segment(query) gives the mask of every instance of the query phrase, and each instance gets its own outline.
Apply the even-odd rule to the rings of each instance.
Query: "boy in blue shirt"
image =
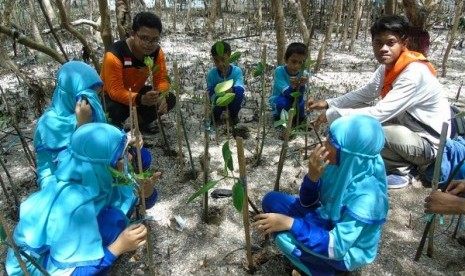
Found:
[[[276,120],[279,120],[281,112],[284,108],[287,112],[293,105],[295,99],[290,95],[294,92],[299,92],[302,94],[298,99],[298,108],[299,122],[305,121],[305,113],[304,106],[305,108],[304,94],[307,88],[308,76],[307,72],[301,70],[301,66],[307,58],[307,46],[302,43],[295,42],[288,45],[285,54],[285,64],[277,67],[274,74],[274,83],[272,93],[269,99],[269,103],[272,108],[273,115]]]
[[[211,48],[211,54],[215,66],[211,68],[207,75],[207,86],[211,101],[216,101],[215,93],[214,89],[217,84],[232,79],[234,82],[230,92],[236,93],[233,101],[226,107],[228,107],[230,119],[233,125],[237,124],[239,121],[238,115],[244,98],[244,87],[242,70],[237,66],[229,64],[229,58],[231,54],[231,47],[227,42],[221,41],[223,42],[216,42]],[[213,115],[215,122],[219,122],[222,113],[225,109],[225,107],[214,106]],[[216,47],[216,43],[222,43],[224,47],[224,53],[221,57],[217,52]]]

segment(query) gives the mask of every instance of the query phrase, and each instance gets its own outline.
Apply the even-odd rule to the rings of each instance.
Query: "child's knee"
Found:
[[[279,197],[280,192],[271,191],[265,195],[262,201],[262,207],[264,212],[266,213],[273,212],[273,207],[276,203]]]

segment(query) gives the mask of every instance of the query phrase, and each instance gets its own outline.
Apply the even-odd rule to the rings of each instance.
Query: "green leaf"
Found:
[[[132,185],[133,183],[133,182],[129,177],[125,175],[121,172],[117,170],[110,166],[108,168],[113,178],[113,185]]]
[[[316,63],[316,60],[306,60],[305,63],[305,68],[307,68],[312,65]]]
[[[242,211],[244,202],[244,189],[241,183],[239,182],[237,182],[233,185],[232,190],[232,196],[233,204],[237,211],[240,212]]]
[[[229,63],[233,63],[237,61],[240,57],[241,56],[241,52],[234,52],[229,58]]]
[[[205,184],[198,190],[188,199],[187,204],[189,203],[199,196],[207,192],[212,188],[219,182],[217,181],[210,181],[212,182],[208,182]]]
[[[1,223],[0,226],[0,243],[2,243],[6,241],[6,232],[3,225]]]
[[[227,141],[223,144],[222,151],[223,159],[226,166],[230,171],[233,171],[234,169],[232,155],[232,153],[229,146],[229,141]]]
[[[260,61],[257,65],[257,67],[253,72],[253,76],[255,77],[259,76],[263,74],[263,65]]]
[[[280,120],[283,120],[287,122],[289,117],[289,116],[288,112],[284,109],[282,109],[280,115]]]
[[[157,65],[153,66],[152,70],[151,68],[152,73],[154,73],[158,71],[160,67],[160,65],[159,64],[155,64]]]
[[[227,93],[217,99],[216,102],[216,106],[220,106],[220,107],[229,105],[234,99],[235,97],[235,93]]]
[[[166,77],[166,81],[167,80],[169,84],[172,84],[172,80],[170,76],[168,74]]]
[[[152,170],[148,170],[141,173],[137,174],[134,175],[139,179],[148,179],[152,177],[154,173],[154,171]]]
[[[277,120],[279,121],[275,121],[273,124],[273,128],[274,126],[275,128],[282,125],[283,126],[285,127],[287,123],[287,120]]]
[[[224,54],[224,45],[222,41],[217,41],[215,44],[216,51],[218,55],[222,57]]]
[[[144,64],[149,68],[150,72],[154,64],[154,62],[153,58],[152,58],[148,56],[147,56],[145,57],[144,58]]]
[[[214,89],[215,93],[219,96],[223,96],[226,91],[227,91],[233,86],[234,80],[232,79],[230,80],[224,81],[220,83],[217,84]]]
[[[302,94],[302,93],[295,91],[297,92],[292,92],[290,95],[291,97],[296,98],[300,97]]]

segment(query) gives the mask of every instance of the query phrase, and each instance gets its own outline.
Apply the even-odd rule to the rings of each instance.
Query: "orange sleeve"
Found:
[[[110,52],[106,52],[103,61],[101,74],[101,78],[104,84],[103,88],[106,94],[113,100],[122,104],[129,105],[129,90],[125,88],[124,84],[123,73],[123,65],[119,59],[114,54]],[[131,96],[132,103],[135,107],[136,103],[137,90],[136,91],[132,91]],[[165,69],[166,71],[166,64]]]
[[[160,48],[155,64],[159,64],[159,70],[158,70],[153,74],[153,78],[155,86],[157,91],[162,92],[166,91],[170,88],[170,84],[168,81],[167,69],[166,64],[165,56],[163,50]]]

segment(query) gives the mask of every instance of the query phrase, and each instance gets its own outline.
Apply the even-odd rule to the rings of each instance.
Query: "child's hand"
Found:
[[[77,123],[77,127],[79,127],[87,123],[93,122],[92,121],[92,109],[90,105],[85,100],[81,100],[76,103],[76,105],[75,110]]]
[[[323,146],[319,144],[315,148],[310,155],[308,163],[308,176],[313,182],[317,182],[319,180],[328,164],[329,164],[329,160],[326,159],[329,153],[324,146]]]
[[[304,76],[300,77],[300,83],[299,81],[300,86],[303,86],[307,84],[308,82],[308,78]]]
[[[161,172],[155,172],[150,178],[140,179],[136,177],[138,181],[144,188],[144,193],[146,198],[150,197],[152,195],[154,186],[155,186],[156,181],[160,178],[161,174]]]
[[[126,133],[126,136],[128,140],[128,146],[136,147],[140,149],[141,148],[143,147],[143,139],[141,136],[139,139],[139,143],[137,143],[137,138],[134,136],[133,135],[131,131],[130,131]]]
[[[276,213],[268,213],[264,214],[257,214],[254,218],[257,222],[252,223],[252,227],[256,228],[258,230],[263,234],[270,234],[276,232],[285,231],[291,229],[294,219],[285,215]]]
[[[143,224],[134,224],[127,227],[124,231],[120,233],[118,237],[108,248],[110,252],[117,257],[124,253],[135,250],[139,247],[144,245],[146,243],[147,229]]]
[[[293,76],[291,76],[290,79],[290,86],[294,89],[296,89],[300,84],[300,83],[297,77]]]

